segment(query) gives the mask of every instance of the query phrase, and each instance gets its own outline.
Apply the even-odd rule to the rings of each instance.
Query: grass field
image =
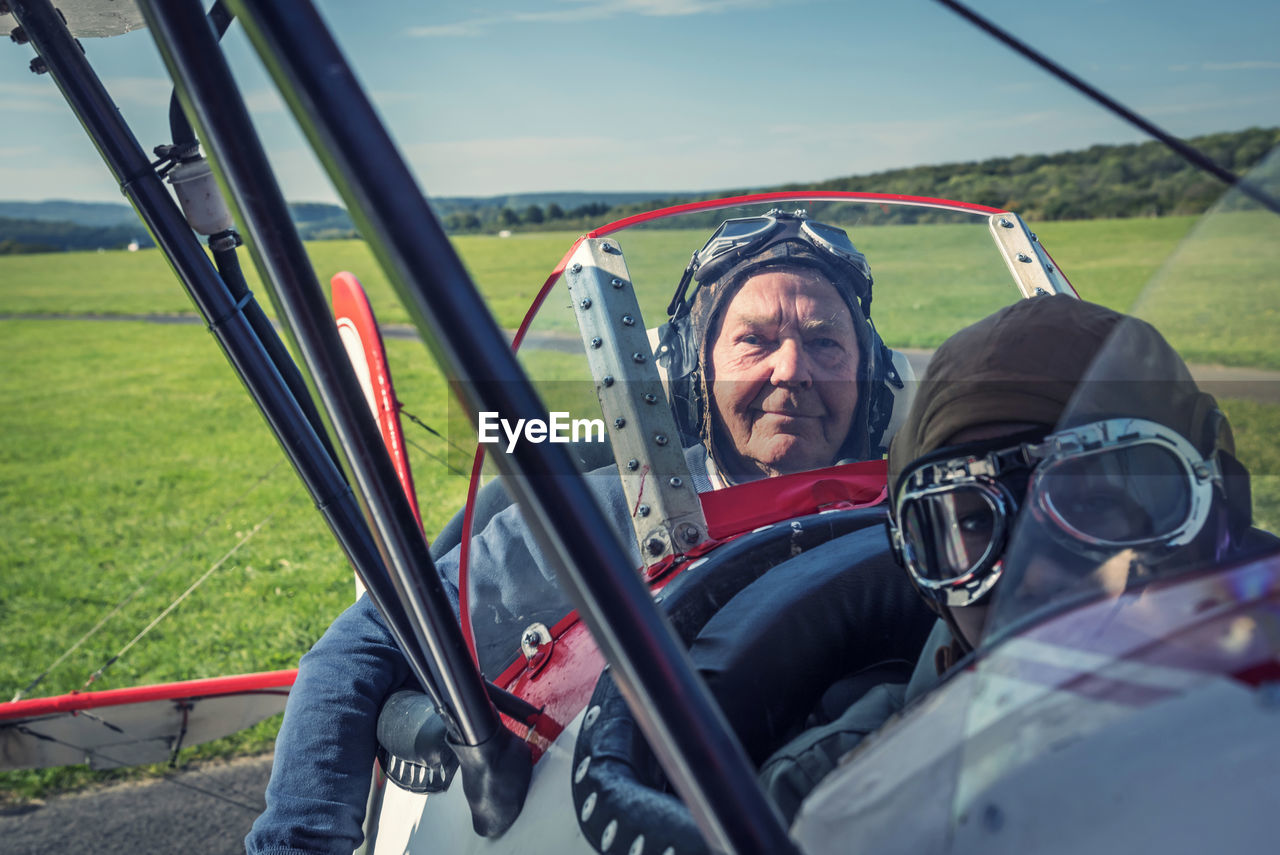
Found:
[[[208,333],[193,325],[28,319],[29,314],[190,314],[194,311],[157,252],[0,256],[0,336],[0,431],[0,691],[6,699],[25,686],[112,609],[126,602],[98,633],[54,668],[31,694],[71,692],[257,525],[261,527],[237,553],[94,683],[100,689],[292,666],[352,597],[352,573],[272,437]],[[856,238],[872,260],[877,282],[875,316],[888,341],[899,346],[929,347],[1012,297],[1001,262],[962,226],[895,226],[863,229]],[[1276,310],[1263,295],[1244,295],[1227,340],[1202,333],[1221,324],[1209,294],[1278,264],[1276,243],[1260,245],[1244,219],[1222,232],[1202,236],[1206,247],[1146,305],[1191,359],[1280,369],[1272,328]],[[1191,218],[1051,223],[1038,231],[1083,296],[1128,310],[1146,282],[1192,226]],[[459,238],[455,244],[502,326],[512,328],[573,235],[545,234]],[[387,341],[399,398],[408,410],[443,431],[453,415],[451,441],[469,447],[474,438],[459,435],[444,381],[417,342]],[[701,233],[650,231],[626,244],[632,274],[651,325]],[[462,502],[466,481],[438,460],[449,448],[440,438],[406,425],[426,530],[436,532]],[[321,278],[345,268],[361,276],[382,323],[408,321],[363,242],[341,241],[309,246]],[[1272,474],[1280,471],[1274,448],[1280,417],[1276,407],[1235,401],[1229,407],[1242,446]],[[89,779],[84,769],[0,775],[0,789],[28,797]],[[200,750],[194,756],[262,749],[277,725],[272,722]],[[567,295],[556,296],[551,329],[567,329]],[[557,376],[568,369],[558,353],[533,356]],[[1272,516],[1277,494],[1273,474],[1258,494]],[[1213,276],[1232,263],[1244,265],[1236,279]]]

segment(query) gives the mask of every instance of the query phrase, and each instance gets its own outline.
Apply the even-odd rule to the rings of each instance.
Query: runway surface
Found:
[[[93,853],[97,855],[136,855],[140,853],[185,853],[189,855],[233,855],[244,852],[243,838],[264,806],[263,795],[271,768],[270,754],[184,769],[162,779],[124,783],[17,806],[0,806],[0,850],[9,855],[45,855],[49,853]]]

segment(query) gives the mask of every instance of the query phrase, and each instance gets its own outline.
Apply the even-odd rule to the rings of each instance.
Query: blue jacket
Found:
[[[266,808],[244,841],[249,855],[284,853],[340,853],[348,855],[363,841],[362,826],[377,748],[377,718],[386,697],[414,681],[407,662],[370,599],[365,595],[339,616],[310,651],[302,658],[275,747],[275,759],[266,793]],[[519,647],[520,631],[536,620],[549,626],[570,609],[554,582],[553,566],[536,544],[516,504],[499,511],[472,542],[470,560],[471,610],[482,667],[492,678]],[[587,474],[587,483],[618,532],[630,533],[630,516],[616,468],[610,465]],[[457,546],[435,562],[457,609],[459,550]],[[686,451],[695,489],[709,489],[700,447]],[[642,559],[633,537],[623,536],[637,567]]]

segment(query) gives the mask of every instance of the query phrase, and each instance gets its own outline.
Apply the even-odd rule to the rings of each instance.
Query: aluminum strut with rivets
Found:
[[[993,215],[989,218],[989,230],[1023,296],[1030,297],[1046,294],[1065,294],[1074,296],[1074,291],[1035,237],[1016,214],[1006,212]]]
[[[679,434],[663,388],[621,246],[599,238],[583,240],[566,270],[565,280],[574,295],[573,304],[606,425],[612,425],[610,436],[641,553],[649,564],[698,544],[706,538],[706,523],[680,443],[668,440]]]

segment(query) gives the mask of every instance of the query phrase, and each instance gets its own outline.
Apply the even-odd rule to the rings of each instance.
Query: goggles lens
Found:
[[[740,246],[752,243],[767,236],[778,223],[774,217],[752,217],[727,220],[715,232],[697,256],[700,265],[705,265],[725,252]]]
[[[812,242],[845,259],[852,262],[861,269],[866,267],[865,256],[857,250],[844,230],[830,225],[810,220],[805,220],[800,228],[809,236]],[[864,270],[864,275],[869,275],[869,271]]]
[[[975,573],[999,554],[1004,528],[1004,504],[999,495],[986,485],[972,483],[925,494],[911,499],[902,506],[900,524],[902,533],[904,560],[916,579],[927,586],[957,583]]]
[[[695,272],[698,283],[716,279],[737,262],[774,244],[799,239],[857,272],[869,287],[871,280],[870,270],[864,255],[855,248],[846,232],[841,228],[807,219],[800,210],[793,214],[774,211],[763,216],[725,220],[695,257],[686,276]],[[870,299],[861,293],[858,299]]]
[[[1172,537],[1187,525],[1193,508],[1192,489],[1196,481],[1185,460],[1168,447],[1151,442],[1131,444],[1047,462],[1037,473],[1036,486],[1037,500],[1050,519],[1077,540],[1093,545],[1123,547],[1153,543]]]
[[[1114,419],[1061,431],[1038,442],[950,457],[933,456],[906,475],[905,486],[897,502],[896,524],[903,562],[918,583],[955,606],[973,601],[990,587],[1005,549],[1005,541],[1024,496],[1043,525],[1039,529],[1072,552],[1095,559],[1132,547],[1171,548],[1189,543],[1205,525],[1220,472],[1214,459],[1204,460],[1186,440],[1161,424],[1133,419]]]

